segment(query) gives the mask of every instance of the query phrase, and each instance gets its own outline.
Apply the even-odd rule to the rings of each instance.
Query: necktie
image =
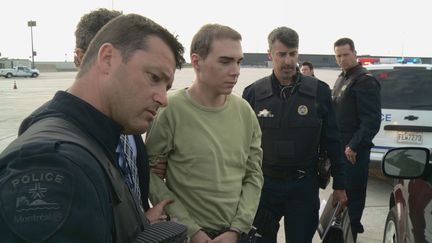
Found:
[[[122,172],[125,177],[125,183],[129,186],[136,201],[142,206],[141,199],[139,184],[139,180],[138,175],[136,163],[133,156],[133,150],[127,135],[120,135],[120,154],[123,159],[118,161]]]

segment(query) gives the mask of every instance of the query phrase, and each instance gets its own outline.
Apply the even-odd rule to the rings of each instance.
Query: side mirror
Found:
[[[390,177],[404,179],[412,179],[421,177],[424,173],[429,161],[430,157],[430,153],[429,149],[425,148],[417,147],[401,147],[399,148],[395,148],[388,151],[383,158],[382,169],[384,174]]]

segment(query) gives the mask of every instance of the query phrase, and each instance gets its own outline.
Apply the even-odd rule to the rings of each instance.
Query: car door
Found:
[[[17,76],[24,76],[25,74],[24,68],[22,67],[17,67],[16,77]]]
[[[407,235],[409,238],[410,242],[432,242],[432,187],[430,183],[431,178],[429,176],[429,182],[425,180],[421,179],[414,179],[409,181],[408,187],[408,191],[409,195],[408,200],[408,204],[407,217],[409,224],[407,224]]]
[[[384,157],[382,169],[385,175],[398,179],[390,198],[389,211],[386,221],[383,242],[388,243],[400,242],[407,243],[432,242],[432,165],[430,160],[431,150],[423,147],[399,147],[388,151]]]

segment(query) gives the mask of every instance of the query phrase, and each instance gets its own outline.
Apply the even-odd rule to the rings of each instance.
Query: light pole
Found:
[[[35,52],[33,46],[33,33],[32,29],[35,25],[36,27],[36,21],[34,21],[30,20],[29,22],[28,20],[28,27],[32,28],[31,29],[31,40],[32,56],[31,54],[32,60],[32,66],[33,70],[35,68],[34,61]]]

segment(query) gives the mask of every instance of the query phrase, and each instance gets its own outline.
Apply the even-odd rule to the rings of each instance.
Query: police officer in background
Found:
[[[102,28],[88,47],[75,81],[67,91],[59,91],[46,106],[46,112],[38,113],[28,128],[0,154],[0,233],[2,242],[131,242],[139,238],[138,234],[147,232],[154,227],[150,225],[132,192],[125,182],[125,175],[121,172],[116,160],[116,148],[121,134],[143,134],[153,119],[158,108],[167,105],[167,91],[172,84],[176,67],[180,68],[183,62],[183,48],[176,38],[165,29],[151,20],[137,14],[121,15],[112,20]],[[162,228],[158,232],[159,236],[166,227]],[[179,225],[170,224],[175,228]]]
[[[315,78],[302,75],[297,68],[299,39],[296,31],[286,27],[280,27],[273,30],[268,37],[269,48],[268,53],[269,58],[273,63],[273,73],[269,76],[263,78],[246,87],[242,96],[250,103],[258,118],[262,131],[263,165],[264,182],[258,211],[254,223],[262,237],[259,241],[268,243],[277,242],[277,234],[281,217],[284,216],[286,242],[295,243],[304,243],[311,242],[318,224],[319,198],[319,191],[317,173],[317,167],[318,147],[326,151],[332,163],[331,172],[333,178],[334,200],[346,204],[345,183],[345,170],[342,161],[342,152],[329,87],[323,82]]]
[[[302,74],[306,76],[310,76],[315,77],[314,72],[314,68],[312,63],[308,61],[304,61],[301,65],[300,70]]]
[[[332,93],[332,97],[338,124],[341,135],[341,139],[344,152],[344,160],[347,167],[347,186],[346,191],[348,198],[348,208],[354,240],[358,233],[364,233],[364,228],[360,221],[365,205],[366,194],[368,175],[368,168],[370,160],[370,150],[373,145],[372,140],[379,130],[381,121],[380,83],[371,75],[367,73],[367,70],[358,63],[354,43],[350,38],[341,38],[334,43],[335,56],[337,64],[341,67],[342,71],[335,83]]]

